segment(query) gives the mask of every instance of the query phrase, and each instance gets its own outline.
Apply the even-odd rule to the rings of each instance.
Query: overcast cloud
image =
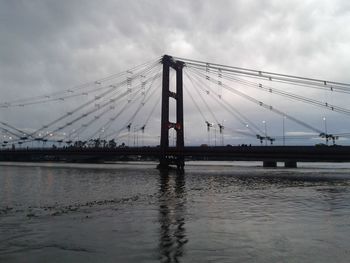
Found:
[[[197,0],[179,1],[165,1],[159,0],[131,1],[43,0],[0,0],[0,102],[64,89],[118,72],[165,54],[237,66],[346,82],[350,83],[350,2],[346,0],[239,0],[201,1]],[[7,111],[0,109],[0,117],[17,125],[28,120],[28,117],[15,116]],[[25,126],[31,126],[28,121]]]

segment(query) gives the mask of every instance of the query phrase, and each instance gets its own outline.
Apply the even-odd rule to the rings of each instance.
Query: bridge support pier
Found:
[[[178,170],[183,171],[185,163],[184,162],[184,135],[183,100],[183,71],[184,63],[181,61],[175,61],[172,56],[164,55],[162,59],[163,68],[162,85],[162,97],[161,120],[160,155],[158,169],[167,169],[171,165],[176,165]],[[176,122],[174,123],[169,121],[169,101],[171,98],[176,100]],[[170,79],[169,81],[170,67],[176,71],[176,92],[170,91]],[[176,145],[173,149],[169,147],[169,130],[173,128],[176,132]]]
[[[297,162],[295,161],[288,161],[284,162],[285,169],[286,168],[297,168]]]
[[[270,168],[278,167],[277,166],[277,162],[275,161],[263,161],[263,167]]]

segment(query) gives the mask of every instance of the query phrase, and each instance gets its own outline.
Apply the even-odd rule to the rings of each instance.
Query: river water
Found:
[[[270,169],[259,167],[259,163],[189,163],[183,176],[177,175],[175,171],[161,174],[153,164],[136,163],[130,164],[57,164],[1,163],[0,168],[0,262],[350,262],[350,164],[305,164],[296,169],[274,168]]]

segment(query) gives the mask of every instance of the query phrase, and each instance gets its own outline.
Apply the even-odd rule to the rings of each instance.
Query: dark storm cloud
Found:
[[[254,0],[220,1],[150,1],[62,1],[15,0],[11,1],[0,1],[0,79],[1,101],[64,89],[120,71],[166,53],[178,56],[253,68],[350,82],[348,72],[350,61],[350,26],[350,3],[345,0],[302,1]],[[8,119],[4,112],[0,112],[2,119]],[[43,119],[45,114],[41,113]]]
[[[215,2],[209,1],[107,1],[100,2],[95,1],[1,1],[1,72],[6,72],[5,76],[31,77],[40,71],[45,78],[47,74],[54,80],[60,69],[70,71],[74,70],[75,74],[94,69],[98,73],[111,72],[110,67],[122,66],[127,67],[127,63],[135,63],[169,52],[179,56],[184,55],[239,65],[244,64],[251,66],[277,68],[281,65],[296,67],[302,62],[312,60],[329,58],[328,62],[343,57],[342,50],[349,41],[349,30],[346,25],[349,19],[349,4],[345,1],[222,1]]]

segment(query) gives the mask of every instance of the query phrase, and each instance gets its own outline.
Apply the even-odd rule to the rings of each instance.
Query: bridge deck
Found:
[[[249,161],[284,161],[307,162],[350,162],[350,146],[246,146],[227,146],[223,147],[220,146],[216,147],[184,147],[184,154],[187,159],[199,159],[204,158],[209,160],[213,159]],[[68,161],[91,160],[107,160],[122,156],[137,156],[155,158],[159,159],[160,153],[160,147],[130,147],[110,149],[111,148],[75,148],[71,148],[43,149],[15,149],[17,150],[5,149],[0,151],[0,161],[24,161],[47,160],[64,160]],[[177,155],[176,149],[169,147],[168,154]]]

